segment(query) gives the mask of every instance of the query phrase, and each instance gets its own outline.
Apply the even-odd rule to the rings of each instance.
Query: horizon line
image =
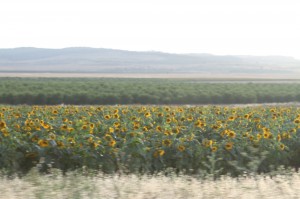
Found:
[[[249,57],[287,57],[292,58],[298,60],[300,60],[300,59],[290,55],[277,55],[273,54],[265,55],[261,55],[241,54],[223,54],[205,53],[195,52],[181,53],[171,52],[155,50],[135,50],[121,49],[113,48],[99,47],[79,46],[73,46],[57,48],[49,47],[42,47],[24,46],[19,46],[21,47],[17,47],[1,48],[0,46],[0,50],[9,50],[25,48],[32,49],[36,49],[55,50],[61,50],[74,48],[91,49],[102,49],[109,50],[124,51],[142,53],[148,53],[150,52],[167,54],[186,55],[201,55],[220,56],[235,56],[244,57],[242,56]]]

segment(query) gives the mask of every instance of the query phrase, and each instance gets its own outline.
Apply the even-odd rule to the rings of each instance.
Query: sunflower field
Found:
[[[13,172],[26,172],[37,165],[43,172],[53,167],[65,171],[86,168],[98,170],[108,173],[120,172],[131,173],[153,173],[170,169],[185,173],[206,173],[238,175],[246,171],[267,172],[280,166],[298,168],[300,164],[300,108],[291,106],[261,106],[243,107],[211,106],[136,106],[0,106],[0,168]]]

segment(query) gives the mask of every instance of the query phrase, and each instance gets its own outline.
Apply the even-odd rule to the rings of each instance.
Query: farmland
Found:
[[[8,104],[15,105],[19,104],[36,105],[53,105],[62,104],[85,105],[104,105],[127,104],[230,104],[263,103],[286,102],[299,102],[300,94],[299,80],[287,80],[281,79],[277,80],[263,79],[204,79],[167,79],[151,78],[147,79],[127,78],[12,78],[2,77],[0,80],[0,104]]]
[[[63,198],[113,198],[145,198],[149,197],[156,198],[194,198],[247,197],[250,193],[254,198],[299,197],[298,191],[300,159],[300,109],[299,105],[300,93],[298,80],[241,79],[153,79],[109,78],[12,78],[2,77],[0,81],[0,187],[2,191],[2,198],[52,198],[55,194]]]
[[[63,171],[75,170],[84,167],[108,173],[122,172],[127,173],[155,173],[170,169],[176,173],[181,172],[187,174],[199,174],[203,175],[212,174],[217,178],[222,175],[238,176],[245,172],[267,173],[281,166],[299,168],[300,164],[299,149],[300,108],[291,106],[273,107],[237,107],[215,106],[148,106],[0,106],[0,125],[1,129],[0,140],[1,144],[0,153],[1,158],[0,167],[15,172],[25,173],[34,167],[39,166],[40,170],[45,172],[50,168],[57,168]]]

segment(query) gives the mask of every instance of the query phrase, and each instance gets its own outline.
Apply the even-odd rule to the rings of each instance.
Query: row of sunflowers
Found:
[[[156,172],[171,168],[179,172],[191,173],[216,172],[223,174],[229,173],[236,175],[246,171],[268,172],[273,168],[281,165],[293,167],[300,167],[300,108],[283,106],[230,107],[222,106],[133,106],[0,106],[0,168],[24,173],[33,167],[38,166],[45,171],[50,168],[55,167],[65,171],[85,167],[110,173],[119,171],[126,172]]]

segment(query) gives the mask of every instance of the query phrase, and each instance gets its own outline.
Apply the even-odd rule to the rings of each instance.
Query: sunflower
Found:
[[[172,131],[172,133],[178,134],[180,131],[178,127],[177,128],[173,128]]]
[[[106,115],[103,117],[107,120],[108,120],[112,117],[110,115]]]
[[[16,129],[20,129],[20,125],[19,124],[15,124],[14,127]]]
[[[1,131],[4,136],[4,137],[8,137],[9,136],[9,132],[5,129],[1,129],[3,130]]]
[[[140,129],[139,128],[139,125],[134,125],[133,129],[136,130]]]
[[[285,149],[285,145],[284,144],[280,144],[280,149],[283,150]]]
[[[162,131],[162,127],[161,126],[157,126],[156,128],[156,132],[157,131],[161,132]]]
[[[299,124],[300,122],[300,118],[298,118],[294,120],[294,122],[295,124]]]
[[[280,134],[277,135],[277,140],[280,141],[281,141],[282,138]]]
[[[166,153],[165,152],[164,150],[158,150],[159,155],[162,156]]]
[[[172,131],[168,130],[165,130],[164,133],[166,135],[172,135],[173,134]]]
[[[115,130],[113,127],[109,127],[109,133],[113,133]]]
[[[197,120],[194,124],[194,127],[201,127],[202,125],[202,121],[201,120]]]
[[[242,136],[245,138],[249,136],[249,132],[245,132],[245,134],[244,132]]]
[[[55,115],[59,113],[58,112],[57,110],[53,110],[52,113],[53,114]]]
[[[180,145],[176,148],[181,152],[183,152],[185,150],[185,146],[181,145]]]
[[[49,137],[51,140],[55,140],[56,139],[56,135],[54,133],[50,133],[49,136]]]
[[[112,136],[108,134],[107,133],[104,137],[105,140],[108,141],[112,141]]]
[[[269,132],[265,132],[264,131],[263,136],[265,139],[269,139],[271,135],[271,133]]]
[[[165,151],[161,149],[160,149],[156,151],[155,151],[153,155],[156,159],[158,156],[163,156],[165,153]]]
[[[67,139],[69,143],[74,144],[76,143],[74,138],[70,137]]]
[[[65,124],[64,124],[59,128],[62,130],[67,130],[68,128],[69,127]]]
[[[211,147],[211,151],[214,152],[216,152],[218,148],[216,146],[212,146],[214,147]]]
[[[250,118],[250,114],[245,114],[244,117],[245,119],[249,119]]]
[[[172,120],[169,118],[167,118],[166,121],[166,123],[170,123]]]
[[[230,121],[234,121],[235,119],[235,117],[233,116],[231,116],[226,120]]]
[[[221,113],[222,112],[218,110],[216,111],[215,112],[216,115],[220,115]]]
[[[81,129],[84,130],[85,130],[89,127],[87,125],[83,125]]]
[[[169,107],[165,107],[165,111],[168,112],[171,110]]]
[[[133,125],[135,126],[133,127],[138,127],[139,129],[140,125],[139,121],[134,121]]]
[[[121,122],[114,122],[114,127],[118,128],[118,126],[119,128],[121,124],[119,123]]]
[[[289,131],[291,133],[296,133],[298,131],[294,128]]]
[[[193,122],[193,118],[194,119],[192,115],[191,115],[187,117],[187,121],[191,122],[192,120]]]
[[[33,136],[31,139],[32,142],[37,142],[38,141],[38,137],[37,136]]]
[[[4,121],[0,121],[0,129],[6,128],[6,123]]]
[[[285,139],[290,138],[290,134],[286,132],[283,132],[282,134],[282,138]]]
[[[44,129],[49,129],[50,127],[51,126],[46,123],[42,123],[44,124],[40,124],[42,125]]]
[[[64,148],[64,143],[60,141],[57,141],[57,146],[60,148]]]
[[[214,124],[216,125],[212,125],[212,128],[216,130],[221,128],[223,126],[220,124]]]
[[[92,130],[95,126],[95,124],[94,123],[90,123],[89,126]]]
[[[93,142],[92,145],[93,148],[97,148],[100,144],[97,142]]]
[[[151,113],[150,112],[146,112],[144,115],[146,118],[151,117]]]
[[[230,130],[229,130],[227,134],[230,138],[235,138],[236,136],[235,132]]]
[[[254,136],[252,135],[250,135],[249,138],[249,140],[253,141],[254,140]]]
[[[252,120],[256,123],[258,123],[262,120],[261,119],[257,117]]]
[[[116,141],[115,140],[111,140],[109,143],[109,146],[114,147],[116,145]]]
[[[179,113],[183,112],[183,109],[182,108],[178,108],[177,110]]]
[[[131,132],[129,133],[130,137],[135,137],[136,135],[136,133],[135,132]]]
[[[202,142],[202,143],[205,147],[209,147],[213,144],[213,140],[204,139]]]
[[[38,145],[41,147],[48,147],[49,145],[49,144],[48,140],[42,139],[41,138],[38,142]]]
[[[93,137],[90,137],[86,140],[90,143],[93,143],[94,141]]]
[[[259,140],[263,137],[262,136],[259,132],[257,135],[257,139]]]
[[[164,116],[163,113],[158,113],[157,116],[159,117],[163,117]]]
[[[167,139],[165,140],[163,140],[162,143],[163,145],[168,147],[171,146],[172,143],[171,140]]]
[[[225,149],[227,150],[231,150],[233,147],[233,143],[231,142],[227,142],[225,145]]]

